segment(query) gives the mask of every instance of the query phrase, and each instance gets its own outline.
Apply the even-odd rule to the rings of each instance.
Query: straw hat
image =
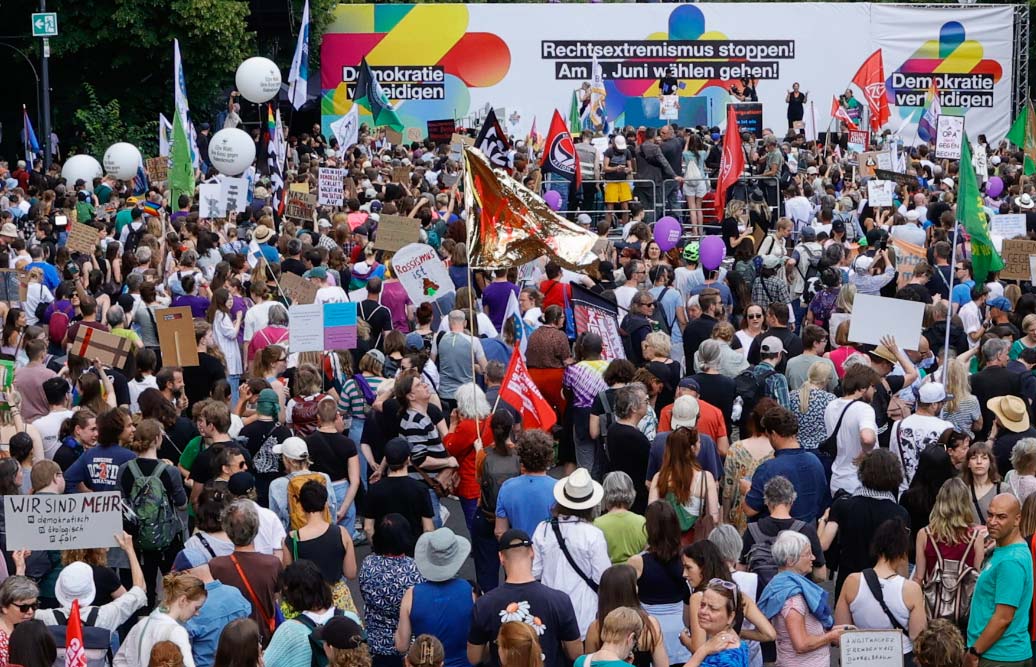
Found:
[[[1006,429],[1016,433],[1028,430],[1030,422],[1025,402],[1020,397],[1007,395],[992,398],[987,401],[986,407],[992,411]]]
[[[556,482],[554,486],[554,496],[556,501],[561,507],[572,510],[583,510],[599,505],[603,497],[603,486],[592,479],[588,471],[584,468],[577,468],[572,474]]]

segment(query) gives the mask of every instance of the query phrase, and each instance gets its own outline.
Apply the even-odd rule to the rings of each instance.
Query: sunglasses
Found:
[[[12,605],[16,608],[22,613],[28,613],[31,611],[36,611],[39,607],[39,601],[35,601],[30,603],[20,604],[16,603]]]
[[[708,583],[709,587],[715,585],[721,586],[727,590],[736,591],[738,587],[734,582],[732,582],[718,578],[712,578]]]
[[[762,319],[764,315],[760,313],[756,314],[752,314],[750,313],[745,316],[749,319]]]

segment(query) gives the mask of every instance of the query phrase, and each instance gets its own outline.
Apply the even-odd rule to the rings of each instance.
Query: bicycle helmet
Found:
[[[683,258],[687,261],[695,263],[699,261],[699,257],[700,245],[698,241],[692,241],[685,246],[683,252]]]

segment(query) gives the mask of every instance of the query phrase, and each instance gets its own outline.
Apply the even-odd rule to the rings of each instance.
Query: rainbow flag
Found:
[[[150,215],[154,217],[160,217],[161,211],[160,205],[154,202],[147,200],[145,200],[141,205],[144,214]]]

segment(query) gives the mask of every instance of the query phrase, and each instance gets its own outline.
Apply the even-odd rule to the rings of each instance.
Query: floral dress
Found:
[[[747,519],[741,506],[744,495],[741,491],[740,480],[745,479],[750,480],[756,469],[764,462],[773,458],[772,452],[761,459],[756,460],[748,449],[739,440],[731,448],[725,460],[723,480],[723,498],[731,498],[730,509],[724,519],[738,529],[738,533],[743,533],[747,526]]]
[[[809,396],[808,406],[804,415],[801,409],[799,391],[791,392],[791,410],[799,420],[798,436],[802,449],[815,450],[826,437],[826,425],[824,419],[825,412],[828,404],[837,397],[823,389],[811,388]]]
[[[372,553],[363,560],[358,577],[360,589],[364,602],[364,623],[367,634],[368,647],[373,655],[399,656],[395,649],[394,634],[398,624],[400,604],[405,593],[409,588],[424,581],[417,569],[415,561],[407,556],[385,556]]]

